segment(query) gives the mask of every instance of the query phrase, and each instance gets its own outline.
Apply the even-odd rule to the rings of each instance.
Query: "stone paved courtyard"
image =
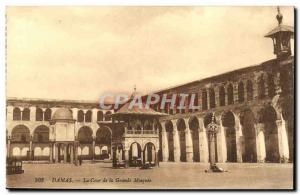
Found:
[[[36,188],[93,188],[102,189],[111,188],[116,189],[120,188],[133,189],[157,189],[161,188],[192,189],[217,189],[236,188],[243,189],[247,188],[258,189],[268,189],[272,188],[281,189],[293,189],[293,164],[263,164],[233,163],[219,164],[219,166],[229,171],[224,173],[205,173],[205,169],[210,165],[201,163],[160,163],[160,167],[148,170],[141,170],[136,168],[122,169],[112,169],[110,163],[97,163],[93,164],[85,163],[79,166],[64,164],[24,164],[23,167],[26,173],[18,175],[11,175],[7,176],[7,187]],[[140,178],[137,180],[134,178]]]

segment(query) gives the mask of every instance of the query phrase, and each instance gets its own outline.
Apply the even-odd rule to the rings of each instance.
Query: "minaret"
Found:
[[[283,15],[281,14],[279,6],[277,8],[277,12],[276,18],[278,22],[278,26],[264,36],[267,37],[272,38],[273,41],[274,53],[277,57],[277,59],[284,59],[291,55],[291,46],[290,41],[292,37],[293,39],[294,33],[294,27],[283,25],[282,26]]]

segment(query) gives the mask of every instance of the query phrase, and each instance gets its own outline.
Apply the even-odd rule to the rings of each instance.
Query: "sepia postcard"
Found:
[[[13,189],[135,189],[160,190],[247,189],[295,190],[295,139],[295,88],[294,31],[295,7],[273,5],[260,7],[145,6],[6,6],[6,155],[6,188]]]

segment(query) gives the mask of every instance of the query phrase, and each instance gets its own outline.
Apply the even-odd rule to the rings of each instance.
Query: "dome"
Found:
[[[56,110],[53,115],[52,120],[73,120],[73,118],[72,114],[70,110],[66,108],[60,108]]]

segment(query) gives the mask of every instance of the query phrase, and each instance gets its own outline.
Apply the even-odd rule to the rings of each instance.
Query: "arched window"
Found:
[[[40,108],[36,108],[36,121],[43,121],[43,110]]]
[[[225,88],[222,86],[220,86],[219,89],[219,102],[220,106],[225,106]]]
[[[85,115],[85,122],[91,122],[92,114],[93,113],[89,110],[88,110]]]
[[[233,94],[233,87],[231,83],[230,83],[227,88],[227,92],[228,104],[229,105],[234,103]]]
[[[44,117],[45,122],[46,121],[50,121],[51,119],[51,113],[52,115],[51,110],[52,109],[48,108],[45,110]]]
[[[21,113],[20,109],[16,107],[16,108],[13,109],[13,120],[21,120]]]
[[[268,85],[267,83],[268,89],[268,95],[269,97],[273,97],[275,94],[275,89],[274,80],[272,74],[268,74]]]
[[[213,88],[210,88],[209,90],[209,94],[210,100],[209,98],[210,108],[215,108],[215,93]]]
[[[245,102],[244,101],[244,85],[242,81],[238,83],[238,99],[239,103]]]
[[[202,110],[207,110],[208,109],[207,102],[207,93],[206,89],[202,89]]]
[[[258,98],[261,99],[265,97],[265,82],[263,78],[263,75],[261,75],[258,81]]]
[[[84,112],[81,110],[79,110],[77,116],[77,121],[80,122],[84,122]]]
[[[110,121],[111,119],[111,112],[109,111],[108,110],[105,114],[105,121]]]
[[[247,82],[247,87],[246,85],[247,89],[247,101],[253,100],[253,85],[251,81],[249,79]]]
[[[27,121],[31,120],[30,119],[30,112],[29,108],[25,108],[22,113],[22,120]]]
[[[97,114],[97,121],[103,121],[103,112],[102,111],[98,111]]]

